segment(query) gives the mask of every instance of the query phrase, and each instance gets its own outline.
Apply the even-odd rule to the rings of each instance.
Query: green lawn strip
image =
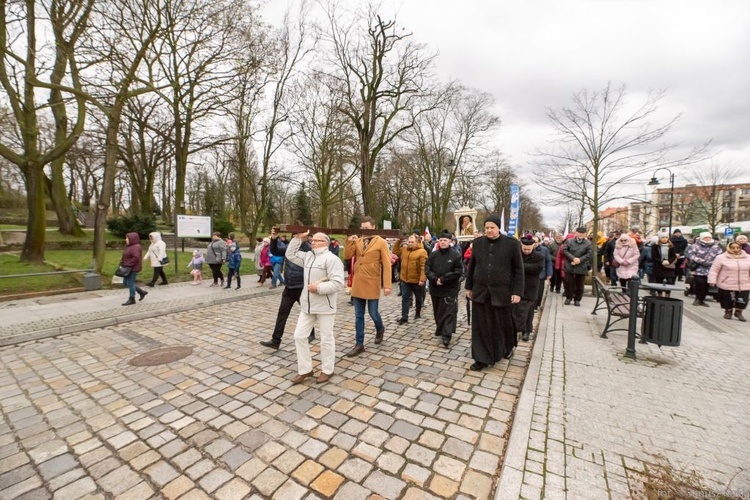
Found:
[[[35,292],[50,290],[56,290],[77,287],[81,286],[75,275],[68,274],[60,275],[28,276],[22,277],[0,278],[0,294],[9,294]],[[21,262],[17,254],[0,254],[0,275],[7,276],[13,276],[25,274],[55,271],[53,266],[46,264],[33,264]]]

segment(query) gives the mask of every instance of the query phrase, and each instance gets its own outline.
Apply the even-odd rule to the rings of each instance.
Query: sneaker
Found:
[[[581,304],[580,301],[575,301],[574,304],[574,306],[580,307]]]
[[[565,305],[570,305],[571,303],[571,299],[565,299],[564,304]]]

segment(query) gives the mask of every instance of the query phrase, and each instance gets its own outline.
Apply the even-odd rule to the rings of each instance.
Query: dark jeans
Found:
[[[609,269],[609,274],[610,282],[612,286],[617,286],[619,278],[618,279],[617,272],[617,268],[614,266],[610,266]]]
[[[353,301],[355,312],[355,337],[356,345],[364,345],[364,336],[365,320],[364,315],[366,306],[370,317],[373,319],[377,331],[383,330],[383,322],[378,309],[379,301],[378,299],[370,300],[353,297]]]
[[[159,278],[160,278],[162,283],[167,283],[167,279],[162,266],[155,266],[157,267],[153,267],[153,276],[151,282],[150,280],[150,285],[154,285]]]
[[[213,277],[213,283],[216,284],[219,280],[224,281],[224,276],[222,270],[222,263],[217,263],[215,264],[209,264]]]
[[[241,278],[239,273],[239,269],[234,269],[230,268],[228,269],[227,278],[227,288],[231,287],[232,277],[236,275],[237,284],[237,288],[241,287]]]
[[[707,276],[693,275],[693,290],[695,294],[697,300],[701,301],[705,301],[708,294],[709,287],[708,285]]]
[[[423,288],[417,283],[407,283],[400,280],[399,284],[402,295],[402,299],[401,318],[408,319],[409,307],[412,296],[416,297],[416,313],[420,315],[424,303]]]
[[[135,284],[138,273],[136,272],[131,272],[128,276],[123,278],[123,285],[129,289],[129,298],[134,299],[137,291],[141,295],[143,292],[143,290]]]
[[[584,290],[585,274],[580,274],[566,273],[565,278],[565,294],[566,298],[576,301],[580,301],[582,298]]]
[[[718,292],[718,296],[722,309],[727,310],[734,308],[738,310],[742,310],[746,309],[750,295],[750,291],[730,291],[719,288]]]

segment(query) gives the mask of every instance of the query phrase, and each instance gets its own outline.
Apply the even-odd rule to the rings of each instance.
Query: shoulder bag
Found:
[[[128,276],[132,272],[132,268],[127,266],[119,265],[117,269],[114,274],[116,276],[124,278]]]

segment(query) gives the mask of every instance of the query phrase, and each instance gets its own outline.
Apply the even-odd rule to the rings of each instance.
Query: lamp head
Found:
[[[654,186],[659,185],[659,181],[655,176],[653,177],[652,177],[648,184],[650,186]]]

